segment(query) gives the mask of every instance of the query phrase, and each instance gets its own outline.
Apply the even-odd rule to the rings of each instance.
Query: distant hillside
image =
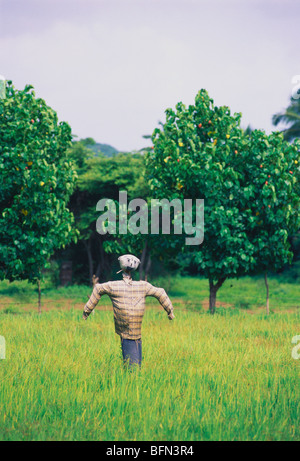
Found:
[[[110,145],[106,144],[98,143],[92,138],[90,137],[88,138],[82,139],[81,138],[79,142],[86,146],[88,148],[92,150],[96,155],[100,153],[101,152],[108,157],[110,157],[120,152],[120,151],[116,149]]]
[[[113,155],[118,153],[119,151],[113,147],[107,144],[96,143],[94,144],[87,144],[86,146],[95,152],[95,154],[99,154],[97,153],[101,152],[108,157],[112,157]]]

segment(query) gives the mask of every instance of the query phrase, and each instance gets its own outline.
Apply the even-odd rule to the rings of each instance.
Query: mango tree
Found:
[[[74,219],[66,204],[72,192],[76,176],[72,163],[67,160],[66,151],[71,143],[71,128],[66,122],[59,122],[56,112],[46,104],[44,100],[36,97],[32,86],[28,85],[21,91],[16,90],[9,80],[6,89],[6,98],[0,100],[0,279],[17,280],[26,279],[32,282],[38,282],[42,276],[42,272],[54,250],[76,239],[77,233],[74,227]]]
[[[153,197],[159,198],[204,199],[204,210],[205,223],[204,240],[201,245],[188,246],[184,244],[184,233],[165,240],[165,250],[191,252],[200,272],[208,278],[210,291],[209,306],[211,314],[215,312],[217,292],[227,278],[235,278],[247,274],[278,269],[291,260],[292,255],[287,237],[299,227],[299,141],[295,141],[292,145],[283,140],[283,134],[273,133],[268,136],[262,131],[256,129],[247,135],[240,127],[241,113],[231,114],[227,106],[216,107],[205,89],[197,94],[194,104],[187,107],[180,102],[176,106],[176,110],[166,109],[166,121],[161,128],[156,128],[152,134],[153,148],[147,155],[147,176],[151,186]]]

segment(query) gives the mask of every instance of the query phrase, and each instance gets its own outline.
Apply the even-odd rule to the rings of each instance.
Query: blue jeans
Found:
[[[132,365],[137,365],[141,366],[142,358],[142,339],[134,340],[121,338],[121,344],[122,352],[124,363],[128,364],[131,368]]]

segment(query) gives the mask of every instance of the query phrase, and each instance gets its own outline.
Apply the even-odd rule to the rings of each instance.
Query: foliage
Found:
[[[66,204],[73,190],[76,175],[71,162],[67,161],[66,150],[71,145],[71,129],[66,122],[59,122],[55,111],[47,105],[43,99],[36,98],[32,86],[28,85],[21,91],[16,90],[11,81],[7,81],[6,99],[0,100],[0,279],[6,278],[10,280],[27,279],[33,282],[41,278],[41,273],[55,249],[67,244],[76,238],[77,233],[74,228],[74,219]]]
[[[225,279],[268,270],[277,270],[292,259],[288,237],[299,228],[299,140],[292,145],[284,141],[281,133],[273,133],[268,136],[261,130],[253,130],[249,135],[240,128],[241,113],[232,115],[228,107],[215,107],[213,101],[205,90],[200,90],[195,99],[195,105],[190,105],[187,109],[181,102],[177,104],[176,110],[166,109],[166,121],[161,129],[156,128],[152,134],[153,148],[152,152],[147,154],[147,174],[155,197],[172,199],[176,197],[182,200],[203,198],[205,206],[205,228],[204,241],[200,247],[185,247],[182,236],[173,235],[171,244],[165,239],[165,246],[170,250],[192,251],[199,268],[210,281],[212,298],[210,307],[214,313],[216,291],[221,286]]]
[[[71,160],[74,165],[76,169],[76,171],[79,176],[87,170],[87,160],[94,157],[94,152],[86,146],[85,142],[81,140],[79,141],[72,141],[72,145],[68,148],[67,153],[66,153],[69,160]]]
[[[101,236],[96,229],[96,221],[100,214],[95,208],[100,199],[112,199],[118,203],[119,197],[119,191],[127,191],[129,200],[136,197],[147,197],[148,187],[144,179],[144,158],[140,153],[120,153],[112,157],[108,157],[100,154],[96,156],[86,145],[86,140],[74,142],[68,153],[69,157],[75,161],[78,174],[78,179],[75,190],[70,199],[69,206],[74,214],[77,226],[80,231],[80,238],[78,244],[69,246],[69,256],[75,263],[75,276],[80,283],[86,282],[88,278],[91,280],[94,273],[103,281],[111,274],[113,258],[112,253],[117,254],[126,246],[123,236],[119,239],[117,235],[106,234]]]
[[[291,98],[290,103],[286,110],[280,113],[275,114],[272,118],[272,123],[276,126],[281,123],[285,124],[286,128],[282,130],[284,137],[287,141],[292,141],[297,138],[300,138],[300,95],[298,95],[298,98]]]

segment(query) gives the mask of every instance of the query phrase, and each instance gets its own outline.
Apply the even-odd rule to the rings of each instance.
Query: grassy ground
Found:
[[[300,440],[299,423],[299,361],[292,358],[292,337],[299,335],[300,313],[297,304],[299,297],[299,287],[282,284],[275,280],[270,280],[272,313],[268,317],[264,313],[264,281],[248,279],[226,284],[218,296],[224,306],[218,308],[214,317],[206,313],[207,283],[202,280],[183,278],[163,281],[177,308],[175,322],[169,322],[165,313],[156,303],[148,305],[143,324],[143,365],[141,370],[130,374],[122,368],[119,338],[114,332],[113,317],[108,299],[103,298],[104,310],[98,309],[86,322],[81,319],[82,306],[90,290],[84,286],[57,290],[44,286],[44,299],[52,302],[51,307],[45,303],[43,315],[39,316],[29,303],[35,300],[36,293],[25,284],[0,284],[0,299],[9,299],[9,304],[0,308],[0,334],[6,339],[6,360],[0,360],[0,440],[149,440],[153,441],[172,440]],[[252,296],[250,306],[245,307],[237,306],[234,295],[241,301],[246,293]],[[287,303],[287,296],[296,301]]]

